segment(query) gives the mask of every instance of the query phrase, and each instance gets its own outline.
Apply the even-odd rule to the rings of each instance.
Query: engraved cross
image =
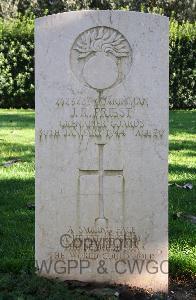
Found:
[[[103,165],[103,154],[104,144],[96,144],[98,145],[99,155],[99,168],[96,170],[79,169],[79,172],[80,176],[87,175],[98,175],[99,179],[99,216],[95,221],[97,225],[103,226],[107,225],[108,221],[104,214],[104,208],[103,189],[103,180],[105,176],[123,176],[123,170],[104,170]]]

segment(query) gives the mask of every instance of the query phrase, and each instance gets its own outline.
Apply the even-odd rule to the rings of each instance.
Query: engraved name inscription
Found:
[[[120,138],[125,136],[129,133],[137,137],[149,138],[153,140],[162,138],[164,134],[164,130],[157,128],[150,127],[140,116],[147,113],[148,107],[148,101],[146,98],[134,97],[130,97],[114,98],[101,95],[101,97],[94,98],[90,97],[84,98],[64,98],[58,99],[55,103],[54,113],[61,114],[57,126],[52,128],[47,129],[41,128],[38,133],[41,141],[51,138],[58,140],[58,138],[66,138],[75,137],[82,139],[85,137],[102,137],[106,139],[116,138]],[[66,117],[62,117],[62,112],[66,111]]]

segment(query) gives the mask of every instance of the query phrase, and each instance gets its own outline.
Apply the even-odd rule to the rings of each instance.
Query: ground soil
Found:
[[[65,281],[65,283],[69,289],[76,289],[80,290],[81,294],[87,295],[92,299],[103,299],[108,300],[112,299],[129,300],[185,300],[196,300],[196,277],[183,277],[179,278],[169,278],[169,294],[157,293],[153,293],[152,291],[148,291],[141,289],[136,288],[122,285],[115,285],[103,284],[87,283],[76,281]]]

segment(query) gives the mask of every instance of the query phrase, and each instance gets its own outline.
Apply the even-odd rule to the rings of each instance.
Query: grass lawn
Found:
[[[196,224],[193,224],[189,221],[182,218],[173,218],[176,213],[182,213],[196,216],[196,111],[170,111],[170,124],[169,147],[169,182],[181,185],[184,183],[193,183],[193,189],[191,190],[182,189],[174,186],[169,186],[169,250],[170,274],[175,276],[184,274],[186,275],[191,273],[196,274]]]
[[[40,279],[29,277],[29,270],[33,270],[34,260],[34,210],[29,208],[28,205],[34,203],[34,111],[28,110],[6,110],[0,109],[0,208],[0,299],[27,299],[19,297],[20,293],[20,284],[21,280],[28,280],[26,287],[26,293],[36,291],[38,284],[39,286],[38,293],[44,295],[47,285],[54,297],[46,299],[86,299],[81,295],[76,297],[75,292],[66,290],[59,282],[51,283],[44,279]],[[169,226],[170,248],[169,256],[170,264],[170,273],[172,276],[179,275],[190,275],[196,274],[196,225],[191,223],[191,221],[181,217],[181,213],[196,216],[196,111],[172,111],[170,114],[170,145],[169,168],[169,182],[181,185],[185,183],[193,183],[193,190],[182,189],[174,185],[169,187]],[[22,160],[8,167],[1,166],[3,162],[14,159],[15,157]],[[14,286],[14,298],[1,298],[1,291],[7,296]],[[67,298],[59,298],[59,295],[67,296]],[[34,299],[33,296],[28,296],[28,299]],[[37,299],[42,299],[37,296]]]

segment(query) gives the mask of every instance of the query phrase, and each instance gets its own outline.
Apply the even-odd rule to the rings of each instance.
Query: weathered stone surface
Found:
[[[168,106],[168,19],[162,16],[122,11],[82,11],[58,14],[37,19],[35,35],[36,51],[36,260],[42,275],[74,280],[124,283],[144,288],[159,290],[167,290],[167,196]]]

